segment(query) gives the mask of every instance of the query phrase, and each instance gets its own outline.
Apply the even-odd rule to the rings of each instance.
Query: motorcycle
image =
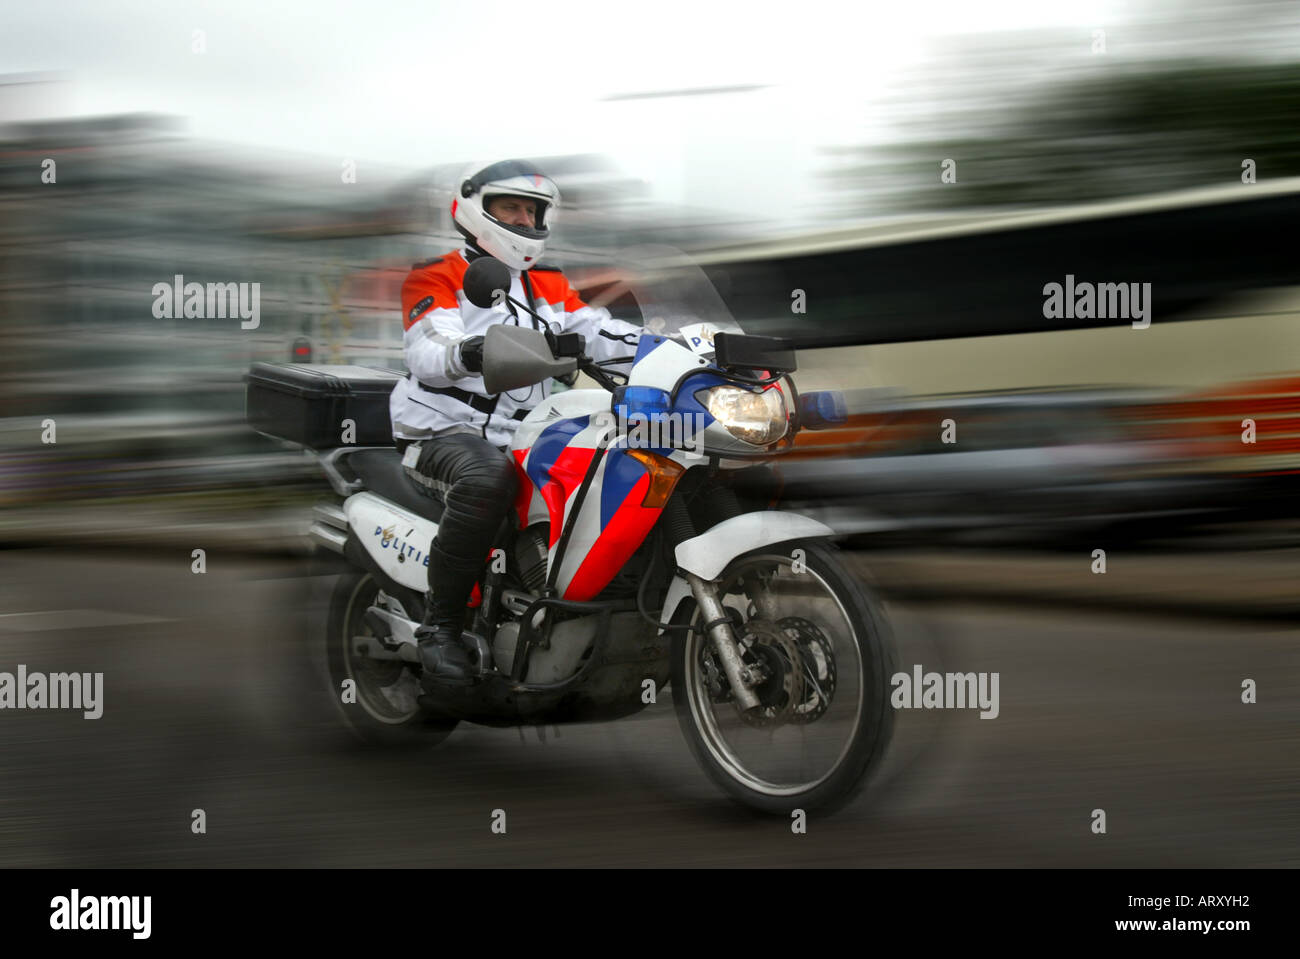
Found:
[[[893,638],[876,596],[845,565],[821,522],[771,508],[780,485],[769,465],[792,447],[795,433],[843,422],[843,400],[837,393],[797,393],[795,352],[785,340],[743,334],[703,271],[681,255],[659,251],[652,266],[609,287],[639,308],[644,329],[627,372],[614,371],[628,360],[593,362],[578,336],[505,323],[488,329],[482,371],[489,393],[515,390],[581,371],[598,387],[551,393],[520,422],[509,448],[520,488],[465,613],[475,683],[422,690],[415,630],[424,616],[427,552],[441,515],[441,498],[408,477],[388,432],[387,395],[398,373],[342,367],[254,369],[249,378],[248,419],[255,429],[303,444],[316,457],[339,500],[315,507],[311,538],[346,566],[333,590],[323,641],[335,705],[352,730],[371,742],[439,742],[462,721],[500,727],[612,720],[638,713],[669,688],[680,728],[697,761],[724,792],[747,807],[774,814],[841,807],[864,786],[884,755],[894,722],[886,691],[894,668]],[[463,284],[467,299],[483,307],[502,303],[511,284],[505,266],[485,256],[471,263]],[[334,441],[329,422],[341,413],[361,431],[356,444]],[[327,388],[285,387],[296,378],[328,383]]]

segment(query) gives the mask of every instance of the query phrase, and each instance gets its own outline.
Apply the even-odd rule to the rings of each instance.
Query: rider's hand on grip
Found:
[[[481,374],[483,369],[483,352],[484,336],[474,336],[460,343],[459,348],[459,355],[461,363],[470,373]]]

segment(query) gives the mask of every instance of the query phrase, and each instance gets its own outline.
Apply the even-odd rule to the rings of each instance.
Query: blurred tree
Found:
[[[1240,183],[1243,159],[1254,159],[1259,181],[1300,174],[1300,63],[1250,64],[1203,61],[1178,61],[1155,64],[1115,64],[1096,74],[1051,85],[1022,109],[1003,110],[988,102],[946,117],[955,129],[984,131],[951,137],[923,137],[884,147],[865,156],[860,147],[839,150],[846,164],[831,176],[833,186],[859,193],[865,212],[1060,204],[1210,185]],[[956,184],[940,182],[941,162],[948,157],[957,161]]]

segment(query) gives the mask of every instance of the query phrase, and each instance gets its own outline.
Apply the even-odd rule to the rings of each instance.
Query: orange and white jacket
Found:
[[[501,394],[489,416],[491,397],[485,390],[481,375],[469,373],[459,362],[458,344],[500,322],[534,327],[534,319],[521,309],[516,319],[506,304],[486,309],[475,306],[466,299],[462,281],[468,266],[465,248],[414,267],[402,286],[401,297],[404,328],[404,354],[409,376],[395,387],[389,402],[394,437],[416,441],[468,428],[499,448],[508,444],[519,422],[515,415],[532,408],[551,394],[552,381]],[[585,337],[587,354],[599,361],[634,357],[641,327],[613,318],[607,310],[586,305],[558,270],[529,270],[535,311],[546,320],[553,333],[577,332]],[[519,271],[512,270],[511,297],[523,305],[529,302]],[[474,395],[472,400],[434,391],[449,389]]]

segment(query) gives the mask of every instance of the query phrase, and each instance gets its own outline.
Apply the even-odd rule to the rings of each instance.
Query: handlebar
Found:
[[[601,368],[599,364],[590,356],[584,355],[579,358],[578,369],[592,378],[603,388],[612,393],[616,389],[623,384],[618,383],[611,375]]]

